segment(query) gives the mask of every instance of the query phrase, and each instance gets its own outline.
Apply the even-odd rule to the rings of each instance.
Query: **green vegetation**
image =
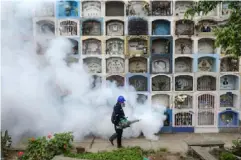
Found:
[[[162,148],[157,151],[151,150],[143,150],[139,147],[126,147],[128,148],[124,148],[116,150],[115,150],[108,152],[90,153],[74,154],[72,153],[64,155],[70,157],[74,158],[83,159],[100,160],[143,160],[143,157],[146,157],[152,154],[154,154],[160,152],[166,152],[167,150],[168,149]]]
[[[220,45],[227,55],[231,55],[237,58],[237,57],[241,56],[241,8],[241,2],[239,1],[205,1],[207,0],[203,1],[195,2],[193,7],[188,9],[185,14],[185,18],[187,18],[190,16],[193,18],[195,15],[201,12],[205,15],[216,8],[217,6],[218,5],[222,3],[226,3],[231,11],[231,14],[226,23],[217,27],[214,32],[216,37],[216,39],[215,43],[216,47],[220,47]]]
[[[8,131],[6,130],[3,135],[2,130],[1,133],[1,151],[2,155],[1,153],[1,158],[6,158],[8,155],[8,150],[11,146],[12,141],[10,136],[8,135]]]

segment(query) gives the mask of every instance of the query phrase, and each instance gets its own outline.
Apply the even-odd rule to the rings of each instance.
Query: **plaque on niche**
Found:
[[[176,22],[176,35],[193,35],[194,33],[194,22],[190,20],[180,20]]]
[[[200,71],[202,71],[207,72],[205,71],[210,72],[212,71],[213,60],[212,62],[212,60],[207,58],[202,58],[204,59],[200,59],[198,65],[199,72]]]
[[[57,1],[57,8],[56,8],[58,12],[58,16],[61,17],[71,17],[71,16],[75,17],[79,16],[79,3],[81,3],[73,0],[69,1],[65,1],[61,0],[59,1]]]
[[[127,16],[148,16],[150,12],[150,7],[148,3],[144,1],[128,1],[127,7],[126,8],[126,12]]]
[[[192,40],[186,39],[178,39],[177,41],[176,39],[175,52],[177,54],[192,54]]]
[[[157,77],[153,77],[152,80],[152,91],[169,91],[170,89],[170,78],[166,76],[155,76]]]
[[[144,58],[131,58],[129,61],[129,72],[134,73],[142,73],[147,72],[147,60]]]
[[[128,34],[131,35],[148,35],[148,21],[143,18],[130,18],[128,22]]]
[[[192,59],[187,57],[182,57],[184,58],[177,58],[175,62],[175,71],[178,72],[191,72],[192,70],[192,64],[191,66]]]
[[[169,60],[167,59],[157,59],[159,60],[154,60],[152,63],[152,72],[155,73],[160,73],[169,72]]]
[[[110,36],[123,36],[124,34],[124,26],[123,22],[119,21],[111,21],[106,23],[108,24],[106,25],[107,29],[107,35]]]
[[[78,33],[77,30],[78,32],[77,26],[78,28],[78,23],[72,20],[61,20],[59,24],[59,34],[62,36],[77,36],[78,34]]]
[[[152,2],[152,15],[155,16],[169,16],[172,14],[171,3],[173,2],[163,1],[157,1],[155,2],[156,1]]]
[[[106,65],[107,69],[107,73],[124,73],[125,63],[124,64],[124,59],[120,58],[108,58],[106,62],[107,63]]]
[[[199,39],[198,46],[198,53],[208,54],[212,54],[215,53],[214,40],[208,39],[201,39],[200,41]]]
[[[100,55],[101,53],[101,41],[96,39],[86,39],[88,40],[84,40],[83,43],[82,54],[95,55]]]
[[[107,40],[106,47],[106,54],[115,55],[123,55],[124,53],[124,41],[120,39],[116,38],[111,39]]]
[[[97,17],[101,15],[101,3],[98,1],[86,1],[88,2],[83,2],[82,5],[82,9],[83,17],[93,16],[97,16]]]
[[[230,15],[232,11],[232,10],[228,8],[229,4],[230,3],[225,3],[225,0],[222,4],[222,15]]]
[[[157,40],[153,40],[152,43],[152,53],[159,54],[157,53],[162,54],[166,54],[170,53],[170,41],[165,39],[155,39]]]
[[[147,54],[147,42],[146,40],[135,38],[137,39],[133,39],[128,42],[129,45],[127,46],[129,46],[128,51],[130,55],[134,55],[137,54],[143,55]]]
[[[87,20],[83,22],[82,31],[83,29],[83,35],[85,36],[89,35],[87,36],[100,36],[101,34],[101,23],[99,21],[95,20]]]
[[[97,58],[86,58],[88,59],[84,59],[84,64],[86,64],[88,68],[88,71],[91,73],[101,73],[102,69],[101,62],[101,60]]]
[[[129,79],[130,85],[132,85],[136,90],[137,91],[147,91],[147,78],[143,76],[134,76],[130,78]]]
[[[220,107],[234,107],[233,104],[233,94],[232,93],[230,94],[224,94],[220,96]]]

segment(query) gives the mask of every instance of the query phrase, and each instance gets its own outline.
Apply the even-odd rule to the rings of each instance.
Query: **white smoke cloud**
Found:
[[[50,43],[45,55],[36,55],[35,43],[32,37],[33,33],[32,28],[33,24],[32,15],[33,8],[40,5],[40,2],[32,1],[7,1],[5,2],[1,1],[2,6],[1,13],[2,26],[1,31],[2,51],[2,73],[1,77],[2,81],[1,85],[2,89],[2,105],[1,109],[2,129],[8,129],[15,140],[19,140],[22,136],[27,135],[37,136],[55,132],[72,131],[77,139],[81,139],[90,134],[106,138],[114,133],[114,128],[110,120],[113,107],[118,96],[122,95],[128,100],[125,109],[126,116],[130,119],[141,119],[140,123],[135,123],[129,128],[125,130],[123,136],[127,138],[139,136],[142,131],[147,139],[152,139],[156,138],[153,134],[159,131],[166,117],[164,114],[165,107],[159,105],[153,106],[148,102],[142,105],[136,102],[137,95],[132,87],[119,88],[113,83],[107,83],[110,85],[101,85],[93,89],[91,87],[93,80],[89,74],[85,71],[85,67],[80,63],[67,66],[64,60],[65,56],[71,49],[71,44],[69,40],[62,38],[53,39]],[[66,91],[69,91],[67,96],[63,96]]]

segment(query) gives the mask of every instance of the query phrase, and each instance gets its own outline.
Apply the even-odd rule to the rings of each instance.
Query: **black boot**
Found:
[[[110,143],[114,146],[114,145],[113,141],[117,138],[117,134],[115,132],[109,139]]]

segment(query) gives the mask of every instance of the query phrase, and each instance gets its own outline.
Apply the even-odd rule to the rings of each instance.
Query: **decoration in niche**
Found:
[[[120,21],[110,21],[105,24],[107,24],[106,27],[106,34],[109,36],[123,36],[124,34],[124,23]]]
[[[237,58],[227,57],[228,58],[223,58],[221,59],[220,68],[221,72],[238,72],[239,70],[239,62]]]
[[[192,40],[188,39],[178,39],[177,41],[176,39],[175,53],[178,54],[192,54]]]
[[[152,73],[165,73],[170,71],[169,65],[169,61],[170,60],[166,59],[162,58],[164,59],[159,59],[152,61]]]
[[[147,95],[141,94],[137,94],[138,98],[137,96],[137,103],[144,104],[147,100],[148,99]]]
[[[192,5],[195,4],[191,1],[176,1],[175,8],[176,16],[184,15],[187,9],[192,8]]]
[[[111,82],[115,82],[118,87],[123,86],[124,86],[124,77],[117,75],[114,75],[110,76],[106,79]]]
[[[136,75],[138,76],[133,76],[129,78],[129,82],[131,86],[132,85],[136,90],[137,91],[147,91],[147,78],[143,76],[140,76]]]
[[[79,16],[79,5],[78,3],[80,2],[74,1],[61,1],[63,0],[57,2],[57,4],[58,16],[61,17],[68,17],[75,16],[73,17]]]
[[[104,4],[106,4],[106,9],[105,7],[106,12],[106,16],[124,16],[124,11],[125,5],[124,7],[124,2],[118,1],[108,1]]]
[[[192,72],[192,59],[188,57],[178,57],[180,58],[176,58],[175,63],[175,72]]]
[[[171,124],[170,120],[170,116],[168,112],[166,112],[163,114],[167,117],[165,121],[164,122],[164,126],[170,126]]]
[[[175,126],[192,126],[192,114],[187,112],[183,112],[175,114]]]
[[[198,61],[198,70],[200,71],[207,72],[211,72],[212,70],[213,60],[210,58],[200,58]]]
[[[37,11],[35,12],[37,17],[53,17],[54,15],[54,3],[50,2],[46,2],[42,3],[38,3],[40,4],[36,5],[35,9]]]
[[[91,87],[92,89],[100,86],[102,82],[102,77],[95,75],[94,74],[91,78],[92,83]]]
[[[152,78],[152,91],[170,91],[171,87],[170,89],[170,78],[166,76],[163,76],[159,75],[161,76],[156,76]]]
[[[156,20],[152,22],[152,35],[170,35],[170,22],[166,20]]]
[[[101,41],[96,39],[85,39],[87,40],[83,40],[83,43],[82,54],[89,55],[101,55]]]
[[[202,76],[201,78],[200,76],[197,80],[197,90],[200,91],[211,91],[216,90],[216,79],[214,77],[210,76]]]
[[[220,96],[220,107],[234,107],[233,103],[233,99],[234,97],[232,93],[231,92],[227,92],[227,93]]]
[[[194,33],[194,22],[190,20],[180,20],[176,22],[176,27],[175,31],[176,35],[193,35]]]
[[[100,73],[102,72],[101,59],[97,58],[87,58],[83,60],[84,62],[84,64],[86,64],[88,68],[90,74],[91,73]]]
[[[214,40],[210,39],[204,39],[206,38],[199,40],[198,43],[198,53],[201,54],[199,53],[204,54],[214,54],[215,52],[215,47],[213,46],[215,46],[214,42],[215,44]]]
[[[171,48],[170,45],[171,45],[170,40],[166,39],[156,39],[152,41],[152,53],[159,54],[169,54],[171,49],[169,48]]]
[[[128,1],[127,7],[126,8],[126,12],[127,16],[149,16],[150,12],[150,7],[148,3],[144,1]]]
[[[168,16],[172,15],[171,3],[173,2],[159,1],[155,1],[157,2],[152,2],[152,16]]]
[[[199,22],[198,23],[196,26],[196,28],[199,34],[202,34],[207,35],[209,33],[213,34],[214,29],[217,27],[217,22],[216,22],[213,20],[203,20]]]
[[[107,63],[106,68],[107,66],[107,73],[124,73],[125,63],[124,64],[124,59],[120,58],[113,57],[115,58],[108,58],[106,62]]]
[[[59,20],[59,34],[62,36],[75,36],[79,35],[77,27],[78,27],[78,25],[77,20],[73,21],[75,20]]]
[[[139,57],[135,57],[130,59],[129,60],[129,72],[134,73],[143,73],[147,72],[147,60],[144,58]]]
[[[220,90],[234,90],[239,88],[235,88],[236,81],[236,77],[232,75],[224,75],[226,76],[222,76],[220,79]]]
[[[136,36],[138,37],[133,37],[127,38],[128,44],[128,54],[131,55],[146,55],[148,51],[147,52],[148,48],[147,50],[148,45],[148,41],[146,37],[142,36]]]
[[[55,25],[54,21],[46,20],[41,20],[35,23],[38,25],[36,27],[38,35],[39,34],[51,35],[55,35]]]
[[[188,108],[192,108],[192,96],[190,96],[185,94],[182,94],[175,96],[175,102],[174,100],[175,106],[175,108],[181,109]]]
[[[193,89],[193,78],[190,76],[177,76],[175,79],[175,91],[192,91]]]
[[[97,17],[101,15],[101,3],[98,1],[85,1],[87,2],[82,2],[82,11],[83,17],[93,16],[97,16]]]
[[[101,22],[100,22],[96,20],[85,20],[87,21],[83,21],[82,28],[83,32],[83,36],[101,36]]]
[[[238,126],[237,122],[238,120],[238,118],[237,113],[236,113],[232,111],[226,111],[220,114],[220,124],[218,125],[223,126],[228,126],[226,127],[231,126]]]
[[[131,35],[148,35],[148,24],[147,20],[143,19],[145,18],[140,18],[132,17],[134,18],[130,18],[128,22],[128,34]]]
[[[124,53],[124,41],[121,39],[117,38],[114,38],[107,40],[106,45],[106,54],[113,55],[123,55]]]
[[[230,15],[232,12],[232,10],[228,8],[229,4],[230,3],[226,3],[224,2],[226,1],[222,2],[222,15]]]

